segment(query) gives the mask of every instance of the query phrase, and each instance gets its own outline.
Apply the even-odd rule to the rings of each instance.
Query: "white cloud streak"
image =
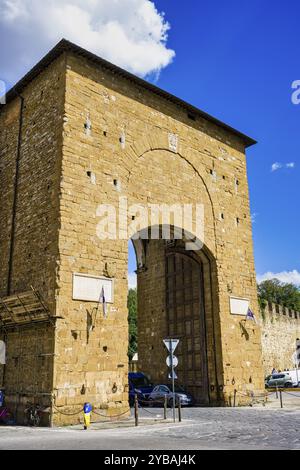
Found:
[[[10,54],[1,51],[2,66],[11,67],[13,73],[18,73],[18,61],[25,66],[31,65],[35,61],[63,37],[140,76],[146,76],[152,73],[157,74],[173,60],[175,52],[167,47],[168,32],[170,27],[163,14],[157,10],[154,3],[148,0],[0,0],[0,26],[1,42],[7,42],[6,50],[19,54],[9,61]]]
[[[283,168],[294,169],[295,167],[295,162],[292,162],[285,164],[278,162],[276,162],[272,164],[271,168],[271,172],[274,172],[278,170]]]
[[[266,280],[277,279],[282,282],[287,283],[292,283],[297,285],[300,286],[300,272],[296,270],[292,270],[294,271],[285,271],[277,273],[272,272],[268,272],[264,274],[260,275],[257,276],[257,280],[259,284],[260,283]]]
[[[255,212],[251,214],[252,225],[253,224],[255,224],[259,215],[259,214]]]
[[[273,163],[271,167],[271,171],[274,172],[282,168],[282,164],[278,162],[274,163]]]

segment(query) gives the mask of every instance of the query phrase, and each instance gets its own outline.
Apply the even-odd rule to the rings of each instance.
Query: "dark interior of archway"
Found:
[[[168,354],[163,344],[163,339],[170,336],[180,339],[179,348],[175,351],[180,363],[176,371],[178,378],[177,383],[182,386],[193,395],[198,403],[208,404],[207,360],[205,318],[203,292],[203,276],[201,262],[176,249],[176,243],[168,243],[163,240],[151,240],[146,243],[145,266],[138,270],[137,280],[138,298],[137,328],[138,334],[138,370],[147,374],[155,384],[169,383],[166,359]],[[133,248],[129,247],[129,265],[130,285],[134,288],[133,266],[135,256]]]
[[[203,275],[200,263],[195,261],[190,257],[174,251],[168,254],[166,260],[166,304],[168,331],[170,336],[180,339],[179,345],[176,354],[179,360],[177,372],[179,382],[196,398],[199,403],[206,403],[208,398],[207,393],[208,386],[207,381],[206,334],[204,309],[203,286]]]

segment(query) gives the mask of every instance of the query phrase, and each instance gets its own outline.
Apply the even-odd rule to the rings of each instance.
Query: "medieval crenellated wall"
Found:
[[[296,349],[296,342],[297,338],[300,338],[300,313],[275,304],[269,303],[265,309],[261,316],[262,331],[263,362],[265,374],[267,375],[271,373],[274,367],[278,370],[291,369],[295,368],[295,363],[293,359]],[[300,359],[298,356],[298,366],[300,366]]]

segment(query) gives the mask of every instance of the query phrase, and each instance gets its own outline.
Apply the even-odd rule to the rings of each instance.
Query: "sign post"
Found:
[[[297,337],[296,344],[296,363],[295,361],[296,369],[297,383],[297,387],[299,387],[300,379],[299,374],[300,350],[300,339],[298,338]]]
[[[172,380],[173,410],[173,416],[174,424],[176,421],[176,409],[175,388],[175,379],[177,379],[176,372],[175,374],[175,369],[178,365],[178,361],[177,357],[174,356],[174,353],[179,343],[179,339],[170,339],[172,338],[164,340],[164,343],[166,347],[170,353],[170,355],[167,359],[167,364],[169,368],[170,366],[171,372],[171,377],[169,376]]]

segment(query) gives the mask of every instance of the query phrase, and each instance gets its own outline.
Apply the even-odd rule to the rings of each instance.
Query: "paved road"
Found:
[[[60,449],[77,450],[81,449],[126,450],[181,450],[214,449],[300,449],[300,410],[291,409],[279,410],[260,408],[222,408],[200,409],[184,409],[184,422],[180,424],[157,424],[149,426],[111,429],[92,429],[86,432],[76,428],[48,429],[32,429],[19,427],[9,428],[0,428],[0,450],[9,449]],[[157,415],[161,415],[161,409],[150,409]],[[151,416],[146,411],[144,416]]]

